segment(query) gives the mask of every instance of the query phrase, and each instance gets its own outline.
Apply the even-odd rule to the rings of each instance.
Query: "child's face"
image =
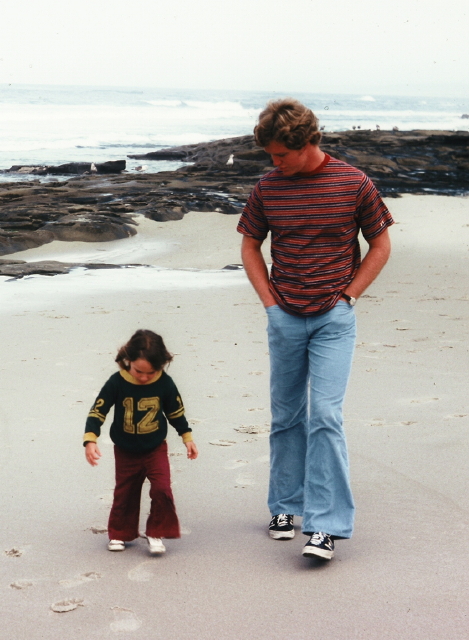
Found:
[[[130,363],[129,373],[141,384],[145,384],[149,382],[158,372],[154,368],[147,360],[140,358]]]

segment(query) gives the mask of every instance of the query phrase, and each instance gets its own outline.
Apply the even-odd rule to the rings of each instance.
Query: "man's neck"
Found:
[[[307,149],[307,161],[301,173],[302,174],[309,174],[314,172],[323,162],[325,158],[325,154],[318,145],[309,145]]]

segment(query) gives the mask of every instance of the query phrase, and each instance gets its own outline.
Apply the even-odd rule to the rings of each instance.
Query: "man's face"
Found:
[[[278,167],[285,176],[290,176],[302,172],[307,171],[306,166],[309,160],[308,145],[299,150],[293,150],[276,141],[273,141],[265,147],[265,151],[271,155],[274,166]]]

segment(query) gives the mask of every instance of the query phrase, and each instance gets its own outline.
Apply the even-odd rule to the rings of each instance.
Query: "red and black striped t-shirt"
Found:
[[[326,154],[325,159],[315,171],[307,176],[299,175],[284,177],[280,170],[275,169],[262,177],[251,193],[238,225],[238,232],[263,241],[270,230],[272,265],[270,276],[270,288],[279,305],[291,314],[310,315],[324,313],[335,305],[341,293],[352,280],[361,260],[358,236],[360,229],[366,241],[376,237],[394,222],[392,217],[372,182],[363,172]]]

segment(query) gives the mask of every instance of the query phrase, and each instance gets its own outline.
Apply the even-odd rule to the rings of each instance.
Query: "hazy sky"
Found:
[[[291,91],[414,94],[461,96],[469,94],[469,3],[465,0],[361,0],[354,2],[347,0],[153,0],[80,0],[74,3],[60,0],[13,0],[3,3],[0,21],[0,83],[80,84],[174,88],[239,89],[287,92]]]

